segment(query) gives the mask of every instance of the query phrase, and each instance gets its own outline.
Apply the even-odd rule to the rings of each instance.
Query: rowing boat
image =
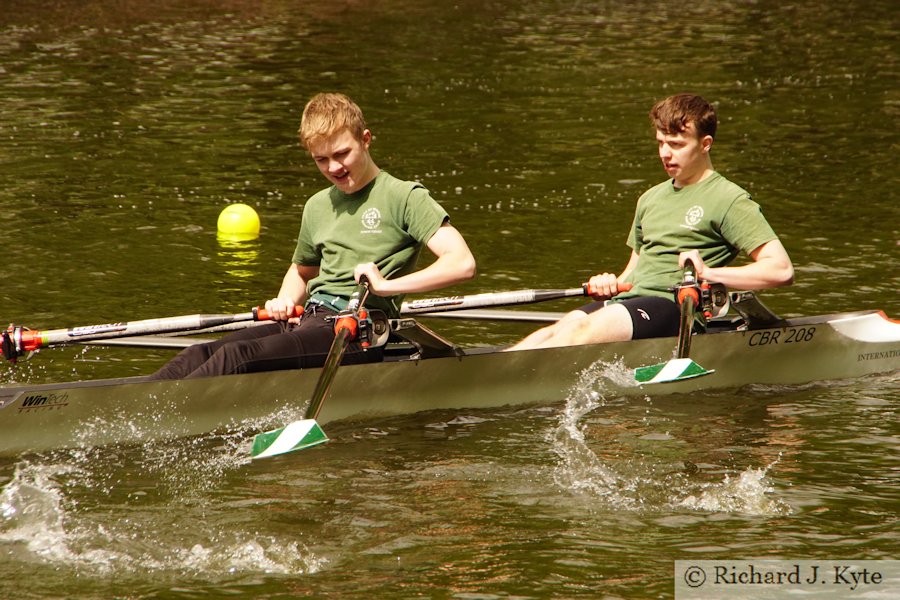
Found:
[[[24,452],[167,439],[217,432],[246,430],[256,432],[301,417],[321,370],[306,369],[235,375],[179,381],[148,381],[146,376],[36,385],[15,385],[0,388],[0,456],[17,455]],[[329,402],[322,408],[318,421],[322,424],[340,420],[363,419],[438,409],[478,409],[509,405],[548,404],[564,399],[583,371],[601,363],[623,371],[673,358],[675,338],[666,338],[510,352],[498,347],[459,348],[413,318],[403,317],[390,322],[393,332],[384,363],[342,366],[334,381]],[[750,384],[789,385],[900,372],[900,323],[875,310],[788,319],[777,318],[752,300],[738,314],[710,320],[706,333],[694,334],[690,356],[712,372],[706,376],[643,387],[624,378],[610,380],[611,392],[622,395],[679,394],[702,390],[743,387]]]

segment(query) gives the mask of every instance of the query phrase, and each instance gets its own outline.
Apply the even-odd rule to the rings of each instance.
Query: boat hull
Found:
[[[610,392],[621,395],[656,395],[738,387],[750,384],[790,385],[900,371],[900,324],[874,312],[800,319],[783,326],[747,331],[731,331],[694,336],[690,358],[714,373],[703,377],[642,387],[630,383],[630,369],[672,359],[676,340],[669,338],[513,352],[484,349],[467,350],[462,356],[342,366],[318,418],[321,425],[344,419],[361,419],[439,409],[473,409],[524,404],[549,404],[565,398],[586,368],[599,364],[615,365],[609,372],[620,375],[608,382]],[[317,369],[226,376],[191,380],[151,382],[141,377],[0,388],[0,457],[60,448],[139,442],[242,429],[258,432],[301,418],[319,374]]]

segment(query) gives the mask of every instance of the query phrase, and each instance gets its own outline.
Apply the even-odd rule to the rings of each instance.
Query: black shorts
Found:
[[[630,298],[616,302],[626,308],[631,316],[633,327],[632,339],[640,339],[678,336],[680,324],[680,309],[674,300],[653,296],[643,296]],[[578,309],[589,314],[596,311],[605,306],[606,302],[598,301],[586,305]]]

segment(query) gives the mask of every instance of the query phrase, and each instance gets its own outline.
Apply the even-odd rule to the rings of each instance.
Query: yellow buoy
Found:
[[[255,239],[259,236],[260,222],[258,215],[254,209],[248,205],[241,203],[233,203],[222,210],[218,218],[217,224],[218,234],[221,238],[238,241]]]

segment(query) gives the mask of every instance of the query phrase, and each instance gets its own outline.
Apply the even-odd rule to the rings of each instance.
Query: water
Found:
[[[191,597],[230,594],[267,598],[289,593],[319,597],[437,597],[479,595],[490,597],[646,597],[670,594],[672,560],[691,557],[772,556],[892,558],[896,550],[896,415],[897,381],[875,378],[861,394],[859,384],[712,396],[700,404],[685,398],[627,400],[603,395],[609,378],[622,377],[619,367],[599,365],[585,375],[562,404],[531,409],[427,414],[334,428],[335,442],[299,455],[249,465],[246,440],[206,438],[131,448],[108,448],[19,459],[4,470],[11,475],[0,499],[3,580],[11,587],[27,576],[34,597],[54,597],[75,586],[85,597]]]
[[[795,286],[764,295],[765,303],[786,316],[875,308],[900,316],[895,152],[898,109],[896,12],[890,2],[845,2],[826,6],[761,2],[670,4],[586,2],[340,2],[321,7],[289,2],[178,3],[0,3],[0,224],[4,233],[0,311],[5,322],[50,328],[202,312],[241,312],[273,295],[289,260],[304,199],[322,186],[318,172],[297,146],[295,134],[303,101],[323,88],[345,91],[362,104],[376,137],[373,152],[379,165],[399,176],[422,180],[446,206],[479,260],[479,275],[454,293],[576,285],[598,269],[620,269],[628,255],[624,241],[637,195],[663,177],[645,111],[659,97],[689,88],[716,100],[723,120],[713,154],[715,167],[754,193],[798,267]],[[636,598],[672,597],[673,560],[688,558],[891,558],[897,556],[898,381],[888,376],[786,389],[747,389],[687,397],[627,399],[608,394],[608,381],[622,375],[616,365],[599,365],[574,377],[570,394],[543,408],[428,413],[333,427],[334,443],[288,458],[250,465],[248,433],[18,457],[0,461],[0,598],[283,597]],[[41,352],[33,361],[0,370],[0,383],[147,374],[172,355],[169,351],[80,347]],[[224,246],[215,239],[215,221],[223,206],[245,201],[259,211],[264,231],[256,242]],[[465,345],[512,342],[532,329],[528,324],[434,323],[443,334]]]

